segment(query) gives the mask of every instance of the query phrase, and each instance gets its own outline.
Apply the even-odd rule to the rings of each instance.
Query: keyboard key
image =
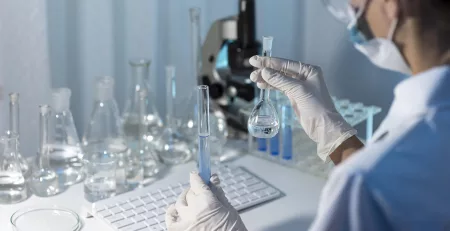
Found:
[[[117,214],[106,218],[107,221],[111,223],[112,223],[125,219],[125,217],[121,214]]]
[[[163,208],[159,208],[153,211],[156,215],[166,214],[165,213],[165,209]]]
[[[151,203],[155,201],[152,197],[149,196],[141,199],[145,204],[147,204]]]
[[[114,225],[112,226],[118,229],[120,229],[133,224],[134,222],[130,219],[123,219],[125,220],[121,220],[117,222],[115,222],[111,225]]]
[[[127,210],[129,211],[126,211],[122,214],[126,217],[129,218],[136,215],[134,211],[132,210]]]
[[[229,203],[234,207],[241,205],[239,204],[241,203],[235,200],[233,200]]]
[[[153,197],[155,201],[158,201],[164,198],[163,197],[161,194],[161,193],[158,193],[150,195]]]
[[[250,201],[254,201],[258,199],[259,199],[259,197],[255,195],[251,194],[249,194],[248,196],[247,194],[247,199]]]
[[[163,200],[158,200],[160,201],[156,201],[154,204],[158,207],[166,207],[167,206],[166,202],[165,204]]]
[[[236,199],[240,204],[244,204],[249,202],[247,198],[245,197],[238,197],[240,198]]]
[[[138,223],[147,219],[143,216],[141,215],[137,215],[131,218],[131,220],[135,222],[133,223]]]
[[[130,210],[136,214],[141,214],[146,212],[148,211],[144,208],[146,207],[140,206],[142,207],[139,207],[133,210]]]
[[[117,214],[123,212],[121,208],[119,207],[112,207],[114,208],[110,208],[109,211],[113,214]]]
[[[144,222],[149,226],[152,226],[159,223],[158,222],[156,219],[149,219]]]
[[[249,179],[243,183],[248,187],[249,186],[250,186],[254,185],[260,182],[261,181],[256,180],[258,179],[252,178],[250,179]]]
[[[127,203],[128,204],[124,204],[119,207],[124,211],[127,211],[133,209],[133,206],[131,204]]]
[[[106,217],[114,215],[108,210],[103,210],[99,213],[97,213],[99,216],[100,214],[100,216],[105,218]]]
[[[260,183],[252,185],[246,188],[247,191],[250,192],[254,192],[264,189],[268,187],[267,185],[261,182]]]
[[[135,201],[134,201],[130,204],[135,208],[145,205],[143,204],[145,203],[140,200],[137,200]]]
[[[169,197],[171,198],[167,198],[166,201],[168,205],[174,204],[175,203],[177,198],[175,197]]]
[[[143,214],[143,215],[147,220],[152,218],[156,217],[156,214],[152,211],[150,211]]]
[[[136,223],[126,227],[122,229],[119,230],[121,231],[138,231],[143,230],[147,228],[147,226],[143,220],[142,222]]]

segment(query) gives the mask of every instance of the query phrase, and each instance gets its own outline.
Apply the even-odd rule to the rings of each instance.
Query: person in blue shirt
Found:
[[[252,57],[249,62],[258,69],[249,77],[261,88],[273,88],[282,92],[289,98],[302,126],[311,139],[317,142],[319,158],[339,164],[333,171],[322,193],[317,215],[309,230],[316,231],[365,231],[416,230],[425,231],[450,230],[450,109],[450,0],[351,0],[342,8],[324,0],[329,10],[340,19],[348,22],[350,37],[358,50],[364,54],[377,66],[413,76],[396,85],[395,97],[387,116],[369,142],[364,146],[356,136],[356,131],[336,112],[319,67],[281,58]],[[167,210],[166,223],[169,231],[194,230],[219,230],[223,231],[246,230],[244,223],[228,201],[220,187],[220,180],[213,174],[211,187],[204,184],[196,173],[191,173],[191,187],[180,195],[178,201]]]

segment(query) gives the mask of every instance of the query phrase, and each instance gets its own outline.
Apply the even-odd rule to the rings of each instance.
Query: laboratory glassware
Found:
[[[138,146],[140,141],[139,132],[141,119],[139,115],[140,111],[140,99],[139,92],[146,91],[147,97],[145,106],[146,122],[148,132],[147,133],[147,141],[151,144],[155,141],[156,137],[161,133],[163,124],[159,114],[154,103],[156,98],[149,84],[149,69],[151,65],[150,61],[146,59],[137,59],[135,60],[130,60],[129,64],[131,68],[131,77],[128,85],[128,99],[127,99],[123,115],[123,125],[124,135],[126,136],[128,145],[132,151],[138,151]]]
[[[66,186],[72,185],[81,182],[84,176],[82,167],[83,167],[81,159],[82,157],[82,153],[78,135],[76,129],[71,111],[70,110],[70,104],[71,90],[67,88],[58,88],[52,90],[52,107],[53,111],[50,122],[50,136],[49,151],[50,149],[49,159],[50,167],[57,173],[59,182]]]
[[[139,123],[138,129],[139,137],[137,150],[139,154],[142,164],[143,164],[144,178],[150,178],[156,176],[161,170],[163,166],[158,157],[156,153],[155,148],[153,144],[154,140],[153,139],[154,134],[149,133],[148,128],[149,128],[148,123],[152,123],[148,118],[147,113],[148,93],[146,89],[141,89],[139,92],[139,106],[138,104],[139,112]]]
[[[292,139],[293,139],[292,135],[293,125],[293,115],[292,106],[288,103],[287,103],[282,106],[282,114],[281,118],[282,128],[281,127],[282,133],[282,158],[286,160],[290,160],[293,158],[292,149]]]
[[[167,164],[179,164],[187,162],[192,157],[192,153],[191,148],[186,138],[181,135],[178,130],[175,122],[173,118],[173,102],[176,96],[175,77],[175,66],[167,66],[166,69],[166,126],[161,136],[157,139],[156,144],[156,150],[163,162]]]
[[[21,168],[20,161],[17,156],[18,152],[18,135],[9,131],[7,131],[5,135],[0,137],[0,181],[0,204],[9,204],[21,202],[29,197],[29,191],[24,174]]]
[[[32,191],[36,195],[42,197],[47,197],[55,195],[61,192],[62,190],[59,183],[57,174],[50,166],[49,160],[49,156],[51,152],[51,148],[49,144],[49,121],[51,114],[51,107],[48,105],[39,105],[40,114],[39,119],[40,125],[39,130],[40,128],[40,146],[38,152],[38,169],[32,173],[30,181]]]
[[[31,174],[31,168],[25,158],[21,155],[20,150],[20,125],[19,120],[20,116],[19,109],[20,111],[19,100],[19,93],[10,93],[9,96],[9,131],[18,136],[18,142],[17,159],[18,159],[23,173],[26,178]]]
[[[86,177],[84,181],[84,191],[85,199],[91,202],[93,202],[111,197],[115,195],[117,190],[116,185],[117,159],[115,154],[110,152],[92,152],[84,159],[85,167]]]
[[[113,95],[114,93],[114,78],[107,76],[96,78],[96,96],[94,102],[93,110],[82,140],[84,156],[86,156],[85,161],[89,161],[91,155],[98,153],[105,153],[113,155],[117,158],[116,179],[117,192],[120,193],[130,190],[138,186],[142,180],[143,176],[142,166],[139,157],[133,153],[128,151],[127,145],[123,135],[118,107]]]
[[[191,55],[191,62],[192,74],[195,79],[196,82],[198,78],[199,78],[202,66],[201,49],[201,34],[200,23],[201,9],[199,8],[191,8],[189,9],[190,17],[190,22],[191,28],[190,26],[191,36],[191,50],[192,48]]]
[[[260,95],[260,100],[257,104],[252,111],[248,121],[248,130],[251,135],[258,138],[271,138],[275,136],[278,132],[280,124],[276,109],[272,104],[270,98],[270,89],[262,89]],[[273,37],[263,37],[263,56],[271,57]]]
[[[271,155],[276,156],[278,156],[280,153],[280,144],[279,146],[280,140],[280,135],[278,132],[275,136],[269,139],[269,143],[270,151]],[[281,101],[280,93],[279,91],[275,91],[275,92],[271,94],[272,102],[274,106],[277,110],[281,109],[282,102]]]
[[[79,231],[82,227],[81,219],[79,218],[78,214],[68,209],[55,206],[46,208],[42,207],[25,208],[17,211],[11,216],[10,221],[14,231],[30,231],[34,230],[57,231]]]
[[[199,174],[204,182],[208,184],[211,176],[210,157],[209,134],[210,136],[209,111],[209,89],[207,85],[198,86],[197,102],[198,108],[197,118],[198,124],[198,161]]]

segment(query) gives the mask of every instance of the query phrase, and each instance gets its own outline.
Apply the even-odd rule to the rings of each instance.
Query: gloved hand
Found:
[[[223,191],[220,186],[220,181],[217,175],[213,174],[210,180],[211,187],[205,184],[196,171],[190,174],[190,188],[186,189],[179,197],[175,205],[171,205],[167,210],[165,219],[168,231],[247,231],[246,228],[237,212],[228,201]]]
[[[257,84],[258,88],[274,88],[284,93],[290,100],[294,110],[303,128],[308,136],[317,143],[317,151],[320,158],[325,161],[329,160],[328,156],[341,144],[350,137],[356,134],[356,130],[351,127],[336,110],[325,84],[320,67],[309,65],[294,61],[284,59],[269,57],[253,56],[250,60],[250,64],[258,69],[251,73],[250,79]]]

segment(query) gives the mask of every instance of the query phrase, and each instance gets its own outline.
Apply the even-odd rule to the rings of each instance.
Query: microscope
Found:
[[[202,55],[202,66],[199,77],[198,82],[209,86],[210,92],[210,96],[221,109],[225,115],[230,130],[239,133],[247,133],[247,122],[254,105],[255,96],[257,92],[255,84],[248,78],[254,69],[249,63],[249,59],[253,56],[259,54],[261,49],[261,44],[255,40],[255,0],[239,0],[239,14],[236,16],[232,16],[220,19],[214,22],[210,28],[201,49]]]

